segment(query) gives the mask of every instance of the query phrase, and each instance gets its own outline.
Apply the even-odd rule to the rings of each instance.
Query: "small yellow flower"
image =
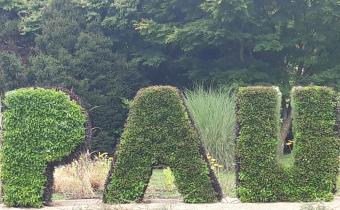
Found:
[[[294,144],[294,141],[291,140],[287,140],[289,141],[285,144],[289,146]]]

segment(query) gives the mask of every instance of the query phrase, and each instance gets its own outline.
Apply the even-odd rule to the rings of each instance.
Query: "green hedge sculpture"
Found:
[[[132,104],[125,128],[117,153],[115,162],[109,174],[106,184],[103,200],[106,203],[121,203],[138,202],[142,201],[144,193],[147,187],[154,166],[163,165],[169,166],[173,171],[178,189],[182,195],[185,202],[192,203],[200,203],[215,202],[221,200],[222,196],[221,189],[214,174],[211,169],[205,155],[205,151],[201,144],[200,138],[184,102],[182,94],[176,88],[168,86],[156,86],[140,90],[134,100]]]
[[[246,88],[240,88],[237,97],[237,120],[238,128],[237,149],[236,153],[237,157],[237,174],[238,194],[242,202],[265,202],[278,200],[278,196],[280,191],[280,182],[281,182],[279,169],[277,161],[277,152],[279,135],[280,111],[280,104],[281,96],[277,87],[248,87]]]
[[[336,126],[336,94],[330,87],[297,87],[292,90],[293,124],[293,132],[295,137],[294,158],[294,166],[291,172],[296,189],[292,191],[285,192],[294,200],[301,200],[314,201],[319,199],[328,201],[333,199],[333,195],[336,188],[336,181],[338,170],[339,139],[337,135]]]
[[[73,97],[63,91],[55,89],[29,88],[25,88],[12,91],[6,93],[4,101],[3,126],[3,142],[1,150],[1,176],[4,195],[3,199],[5,204],[10,207],[40,207],[51,200],[54,166],[70,162],[79,155],[81,149],[85,144],[85,136],[90,134],[89,124],[86,113],[77,102],[71,99],[77,99],[77,97]]]
[[[295,141],[293,153],[294,163],[292,167],[282,167],[279,163],[278,158],[280,118],[280,105],[281,95],[277,87],[254,87],[240,88],[237,99],[237,162],[237,175],[238,195],[242,202],[302,201],[332,200],[333,196],[338,169],[338,161],[339,141],[336,130],[336,94],[331,88],[313,86],[309,87],[297,87],[292,90],[293,130]]]

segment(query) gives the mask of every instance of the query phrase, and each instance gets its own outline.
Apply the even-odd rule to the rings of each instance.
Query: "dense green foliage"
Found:
[[[31,88],[21,89],[5,93],[4,105],[3,126],[4,130],[3,135],[1,170],[2,185],[4,194],[4,203],[8,206],[33,207],[41,207],[44,201],[49,200],[44,194],[49,181],[46,176],[48,166],[53,166],[57,162],[62,161],[78,149],[84,141],[85,137],[85,130],[86,116],[83,109],[75,102],[71,101],[65,93],[51,89]]]
[[[192,123],[181,95],[176,88],[165,86],[156,86],[140,90],[134,100],[131,107],[128,118],[117,153],[116,161],[108,178],[104,196],[104,203],[121,203],[141,201],[148,184],[152,172],[153,166],[166,165],[170,167],[173,172],[178,190],[182,195],[185,202],[192,203],[197,203],[214,202],[221,199],[221,190],[205,156],[200,140],[199,134]]]
[[[293,151],[294,157],[294,166],[291,170],[295,186],[294,191],[290,190],[286,192],[293,200],[315,200],[319,199],[330,200],[333,198],[333,192],[336,187],[336,180],[338,169],[339,139],[336,134],[335,130],[336,122],[336,94],[332,89],[324,87],[313,87],[297,87],[293,89],[292,94],[293,115],[294,119],[293,128],[296,143]]]
[[[294,165],[287,168],[280,165],[278,159],[280,100],[280,95],[277,88],[269,87],[257,87],[241,88],[238,94],[237,105],[237,117],[239,129],[237,143],[238,179],[238,194],[242,202],[295,201],[305,201],[332,200],[338,168],[338,160],[339,140],[335,132],[336,118],[335,108],[336,108],[335,92],[329,88],[312,86],[294,88],[292,92],[294,120],[293,122],[295,142],[293,151]]]
[[[223,165],[225,170],[234,171],[234,146],[235,109],[235,99],[230,89],[226,88],[221,88],[217,90],[210,88],[206,90],[201,85],[192,90],[188,90],[185,92],[187,105],[192,114],[193,118],[201,136],[203,143],[207,151],[212,157],[216,159],[218,163]]]
[[[277,157],[278,151],[280,114],[281,96],[278,89],[274,87],[250,87],[248,88],[240,88],[237,98],[237,121],[239,128],[237,143],[237,149],[238,179],[238,195],[242,202],[263,202],[276,201],[280,199],[281,183],[279,182],[284,182],[283,177],[279,177],[280,174]]]
[[[15,89],[16,88],[22,86],[24,81],[23,80],[24,74],[23,69],[24,69],[19,60],[13,53],[10,53],[0,52],[0,95],[4,95],[6,91]]]
[[[15,57],[14,53],[20,56],[25,65],[21,66],[22,77],[10,78],[6,83],[20,83],[15,87],[26,86],[59,86],[74,90],[83,98],[84,104],[89,111],[94,129],[94,137],[92,143],[92,151],[113,152],[115,140],[119,137],[127,112],[127,108],[124,103],[125,98],[131,98],[139,88],[149,83],[137,70],[137,63],[127,61],[127,56],[123,53],[118,52],[115,39],[105,34],[105,30],[97,21],[87,21],[87,9],[69,0],[52,1],[46,5],[47,1],[34,1],[43,3],[36,4],[33,8],[24,4],[33,4],[33,1],[25,2],[20,7],[16,6],[12,9],[26,8],[22,10],[30,14],[21,18],[17,17],[15,12],[0,11],[3,16],[3,25],[3,29],[0,33],[0,49],[7,51],[14,51],[10,55]],[[20,36],[18,29],[25,28],[25,35]],[[16,66],[7,62],[11,66],[4,66],[5,71]],[[6,90],[13,89],[11,84],[4,84]],[[35,20],[34,27],[29,25],[29,19]],[[39,12],[33,11],[39,8]],[[35,30],[34,34],[29,31]],[[16,75],[13,70],[12,75]],[[39,17],[32,16],[39,15]]]
[[[268,84],[280,87],[284,95],[289,95],[289,91],[293,85],[326,85],[340,89],[340,50],[340,39],[338,35],[340,30],[340,6],[337,0],[326,0],[318,1],[304,0],[296,1],[268,0],[255,1],[245,0],[123,0],[0,0],[0,51],[13,52],[22,63],[24,77],[16,78],[15,84],[26,85],[45,85],[62,86],[75,89],[85,100],[95,127],[93,150],[113,151],[115,142],[120,136],[127,111],[124,101],[132,98],[138,89],[147,85],[169,84],[179,87],[190,88],[196,82],[215,85],[229,85],[236,83],[243,85],[259,85]]]

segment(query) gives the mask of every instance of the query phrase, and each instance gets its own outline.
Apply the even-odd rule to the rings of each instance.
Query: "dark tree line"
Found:
[[[0,91],[3,93],[8,90],[24,86],[62,86],[74,90],[85,99],[94,125],[95,140],[92,146],[95,151],[102,150],[111,152],[120,134],[126,115],[128,105],[125,99],[131,99],[139,88],[153,84],[169,84],[188,89],[197,82],[209,85],[241,85],[270,84],[280,86],[285,98],[293,85],[317,84],[340,88],[340,5],[337,0],[252,0],[89,0],[33,0],[29,1],[13,0],[0,0]]]

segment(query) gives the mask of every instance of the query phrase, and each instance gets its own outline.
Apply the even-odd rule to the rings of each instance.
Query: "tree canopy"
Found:
[[[75,89],[85,100],[95,127],[93,150],[112,151],[121,131],[126,115],[126,99],[131,99],[139,88],[149,85],[167,84],[189,89],[194,83],[203,83],[209,85],[250,85],[267,84],[280,86],[283,93],[287,95],[292,85],[326,85],[340,89],[340,35],[340,5],[338,0],[303,0],[299,1],[287,0],[158,0],[13,0],[0,0],[0,72],[1,92],[22,86],[62,86]]]

